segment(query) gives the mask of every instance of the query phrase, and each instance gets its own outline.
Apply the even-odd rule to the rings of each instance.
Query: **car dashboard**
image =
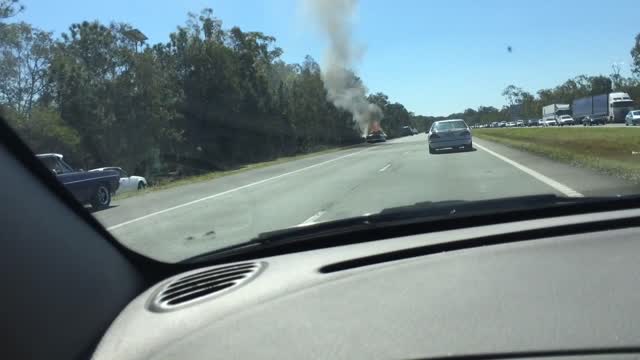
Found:
[[[310,358],[333,359],[546,358],[636,358],[640,350],[640,241],[640,232],[635,221],[640,213],[637,209],[531,220],[430,233],[295,253],[228,264],[204,267],[173,276],[151,287],[132,301],[113,322],[92,355],[96,359],[303,359]],[[459,246],[455,250],[443,251],[442,244],[456,243],[478,238],[526,233],[535,235],[489,246]],[[559,235],[552,229],[611,220],[616,225]]]

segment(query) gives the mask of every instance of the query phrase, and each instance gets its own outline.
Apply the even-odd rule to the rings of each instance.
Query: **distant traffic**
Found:
[[[617,123],[634,126],[640,123],[640,110],[634,110],[634,103],[629,94],[622,92],[612,92],[612,93],[583,97],[575,100],[570,104],[550,104],[543,107],[542,110],[541,118],[524,120],[525,119],[518,119],[510,121],[496,121],[486,124],[477,124],[472,127],[479,128],[498,128],[544,126],[566,126],[577,125],[590,126]]]

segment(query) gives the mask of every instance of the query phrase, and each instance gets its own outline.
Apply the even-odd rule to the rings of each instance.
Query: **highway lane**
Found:
[[[385,208],[407,205],[422,201],[475,200],[545,193],[564,195],[613,195],[620,189],[630,192],[639,192],[635,187],[611,178],[538,158],[476,139],[474,152],[453,152],[431,155],[427,151],[425,134],[304,159],[246,172],[206,182],[151,193],[114,202],[114,207],[94,214],[119,240],[132,249],[164,261],[177,261],[199,253],[251,239],[261,232],[377,212]]]

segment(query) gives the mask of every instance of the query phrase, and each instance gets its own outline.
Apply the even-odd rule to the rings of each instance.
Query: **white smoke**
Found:
[[[367,90],[362,81],[356,78],[352,70],[355,63],[361,58],[363,51],[354,45],[352,37],[352,18],[357,6],[357,0],[306,0],[309,13],[327,39],[329,45],[323,65],[323,75],[324,85],[328,93],[328,99],[337,107],[352,113],[354,120],[360,129],[361,133],[366,135],[371,122],[381,120],[383,114],[377,105],[368,102],[366,96]]]

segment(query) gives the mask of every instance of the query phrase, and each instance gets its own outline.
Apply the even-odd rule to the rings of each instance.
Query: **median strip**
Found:
[[[631,128],[622,127],[618,128],[593,128],[585,129],[577,127],[560,129],[550,128],[494,129],[478,129],[474,131],[474,136],[546,157],[561,162],[594,170],[630,181],[636,184],[640,184],[640,157],[633,152],[640,152],[640,137],[636,131]]]

